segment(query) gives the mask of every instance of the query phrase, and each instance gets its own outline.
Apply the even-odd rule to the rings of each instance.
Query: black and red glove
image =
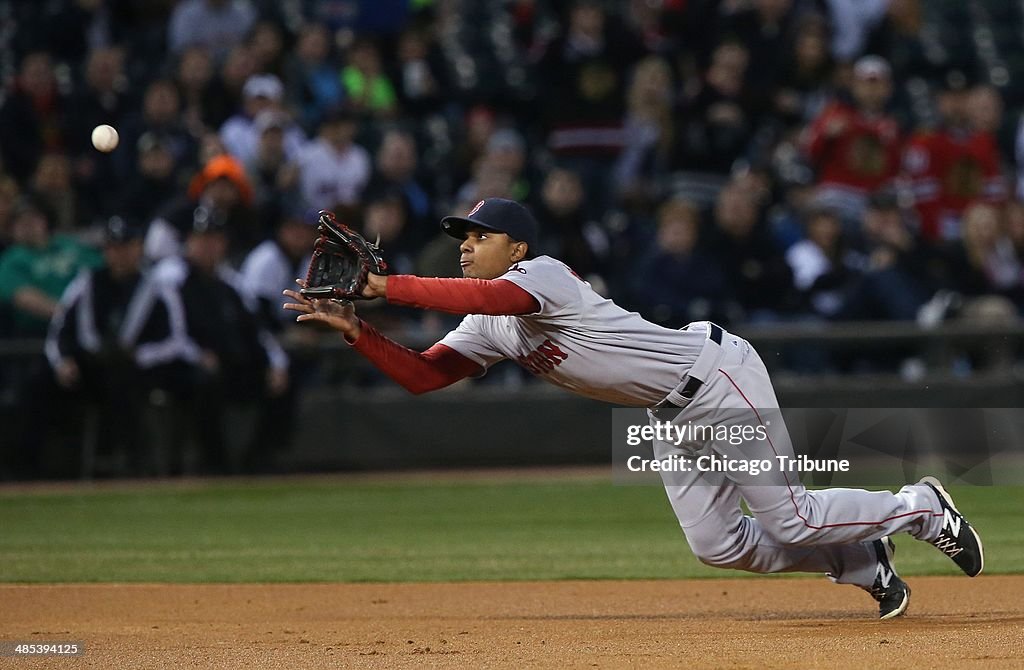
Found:
[[[305,286],[299,293],[308,298],[323,298],[343,300],[365,299],[362,294],[370,272],[381,275],[387,274],[388,266],[377,244],[369,243],[358,233],[337,221],[333,212],[320,211],[318,231],[320,235],[314,246],[314,252],[308,269]]]

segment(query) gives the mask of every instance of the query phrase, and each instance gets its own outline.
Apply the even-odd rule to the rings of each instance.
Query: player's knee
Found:
[[[745,552],[741,544],[722,537],[710,538],[692,537],[687,534],[687,539],[693,553],[700,562],[713,567],[726,568],[743,568]]]
[[[777,543],[784,546],[803,546],[815,543],[814,529],[806,523],[804,519],[796,515],[786,515],[767,518],[757,517],[764,531]]]
[[[709,555],[705,555],[697,554],[696,556],[700,562],[711,567],[722,568],[734,568],[738,569],[743,567],[741,562],[737,558],[726,553],[714,553]]]
[[[763,531],[778,545],[798,547],[816,544],[820,538],[819,528],[811,522],[818,517],[816,513],[816,502],[810,492],[800,491],[794,492],[786,502],[770,510],[754,511],[754,515]]]

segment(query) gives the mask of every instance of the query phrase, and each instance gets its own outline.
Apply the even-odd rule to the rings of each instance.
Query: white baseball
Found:
[[[105,153],[113,151],[117,146],[119,142],[119,135],[115,128],[109,125],[103,124],[94,128],[91,135],[92,144],[98,150]]]

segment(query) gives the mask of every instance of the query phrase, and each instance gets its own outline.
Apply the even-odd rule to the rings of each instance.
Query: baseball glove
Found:
[[[364,299],[362,292],[366,286],[369,273],[387,274],[388,265],[382,256],[378,244],[368,242],[358,233],[338,222],[332,212],[320,211],[318,231],[320,235],[315,244],[304,287],[300,292],[304,297],[346,300]]]

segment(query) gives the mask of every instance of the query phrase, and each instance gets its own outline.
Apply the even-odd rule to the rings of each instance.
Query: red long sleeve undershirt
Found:
[[[459,314],[514,315],[534,313],[540,310],[539,302],[529,293],[512,282],[501,280],[423,278],[410,275],[388,276],[387,299],[390,303]],[[481,366],[453,349],[439,342],[420,354],[387,338],[367,323],[361,321],[361,334],[352,346],[393,380],[415,395],[445,387],[459,380],[483,371]]]
[[[354,349],[370,360],[376,367],[413,394],[420,394],[447,386],[461,379],[482,372],[481,366],[451,348],[439,343],[420,353],[393,342],[363,320],[359,337],[353,344]]]
[[[530,314],[539,311],[540,306],[536,298],[513,282],[501,279],[487,280],[467,278],[426,278],[409,275],[391,275],[387,281],[387,299],[390,303],[457,314],[512,315]]]

